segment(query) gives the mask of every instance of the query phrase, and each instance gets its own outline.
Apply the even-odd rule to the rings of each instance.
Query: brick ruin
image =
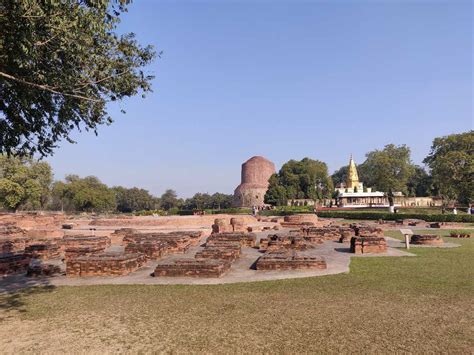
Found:
[[[211,244],[216,241],[227,242],[238,242],[243,247],[250,247],[252,248],[256,246],[256,242],[257,238],[255,233],[237,233],[229,232],[227,233],[214,233],[207,239],[207,243]]]
[[[381,237],[367,236],[368,237],[362,236],[351,237],[350,252],[355,254],[378,253],[383,253],[387,251],[387,246],[385,238]]]
[[[206,243],[205,247],[201,250],[196,253],[195,256],[196,259],[210,259],[225,260],[231,262],[235,261],[239,257],[241,253],[241,244],[238,242],[214,241],[211,243]]]
[[[30,263],[27,268],[26,272],[26,276],[28,277],[32,277],[53,276],[59,274],[62,272],[60,265],[52,263],[36,262],[30,262]]]
[[[60,258],[61,254],[60,246],[57,242],[51,241],[42,242],[38,241],[29,245],[25,248],[25,253],[30,255],[34,259],[47,260]]]
[[[212,278],[221,277],[224,273],[230,269],[231,263],[225,260],[207,259],[198,259],[178,259],[160,262],[156,267],[153,276],[158,277],[181,277],[185,276],[192,277],[208,277]]]
[[[248,229],[246,225],[245,226],[245,222],[244,218],[234,217],[232,218],[231,218],[229,223],[226,218],[218,218],[214,220],[214,224],[212,226],[212,233],[221,233],[242,232],[246,232]]]
[[[80,256],[66,263],[66,275],[69,277],[80,277],[103,276],[124,276],[139,269],[145,262],[145,257],[141,254],[123,254],[103,253],[86,256]]]
[[[290,270],[313,269],[326,269],[327,265],[325,259],[319,256],[307,256],[293,250],[279,250],[277,251],[267,252],[258,259],[256,265],[256,270]]]
[[[282,249],[305,250],[310,249],[316,247],[313,243],[307,240],[303,237],[290,235],[283,235],[285,236],[277,235],[270,235],[265,238],[261,238],[259,246],[260,251],[273,251]]]
[[[435,235],[412,235],[411,238],[410,243],[416,245],[439,245],[444,243],[443,238],[442,240],[441,236]]]
[[[287,228],[296,228],[314,226],[318,221],[316,214],[298,214],[294,215],[285,216],[284,221],[280,223],[282,227]]]
[[[103,236],[85,236],[77,235],[75,236],[67,236],[63,237],[62,241],[62,245],[64,250],[66,262],[72,259],[82,256],[87,256],[104,252],[106,248],[110,246],[111,243],[110,238]]]
[[[30,255],[23,253],[6,253],[4,254],[0,254],[0,275],[7,275],[16,273],[21,272],[25,272],[27,269],[31,259]]]

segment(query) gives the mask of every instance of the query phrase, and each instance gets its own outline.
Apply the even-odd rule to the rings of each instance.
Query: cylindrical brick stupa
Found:
[[[259,207],[264,205],[264,197],[269,185],[268,181],[271,175],[275,173],[275,164],[263,157],[259,156],[254,156],[242,164],[241,177],[241,184],[234,190],[234,206],[239,207],[251,207],[255,206]]]

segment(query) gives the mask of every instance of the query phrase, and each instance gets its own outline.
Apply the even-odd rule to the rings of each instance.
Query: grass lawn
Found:
[[[474,233],[474,230],[470,224],[468,226],[466,223],[466,228],[454,229],[419,229],[413,230],[414,234],[420,234],[422,235],[426,234],[439,235],[443,237],[446,242],[452,242],[457,243],[458,239],[449,237],[450,233],[454,231],[461,231],[469,233]],[[402,234],[399,230],[387,230],[384,234],[389,237],[395,238],[400,240],[404,240],[404,236]],[[411,227],[403,227],[409,229]]]
[[[474,240],[453,240],[462,247],[449,249],[412,248],[417,257],[397,257],[353,258],[350,273],[323,277],[266,282],[213,286],[120,286],[46,287],[0,297],[0,353],[37,352],[165,352],[268,352],[291,353],[311,352],[326,353],[333,352],[381,353],[396,352],[434,353],[473,353],[473,301],[474,291],[473,278]]]

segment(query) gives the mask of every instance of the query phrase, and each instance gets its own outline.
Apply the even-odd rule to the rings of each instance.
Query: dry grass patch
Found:
[[[317,352],[321,353],[350,352],[368,353],[411,352],[422,353],[435,352],[468,353],[472,351],[473,298],[472,265],[474,246],[473,240],[457,240],[463,247],[451,249],[412,248],[417,257],[403,257],[352,258],[350,274],[300,279],[214,286],[149,286],[145,285],[64,287],[31,289],[20,293],[0,296],[0,353],[15,352],[244,352]]]

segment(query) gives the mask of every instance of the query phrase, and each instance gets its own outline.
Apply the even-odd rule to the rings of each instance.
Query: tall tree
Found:
[[[383,150],[375,150],[366,154],[366,161],[357,167],[364,179],[365,186],[371,187],[383,192],[396,191],[400,191],[407,195],[408,191],[407,184],[414,172],[415,168],[411,161],[410,154],[410,149],[405,145],[396,146],[391,144],[385,146]]]
[[[266,203],[279,204],[285,204],[287,199],[308,199],[319,200],[331,197],[333,189],[333,183],[331,179],[328,175],[328,169],[326,163],[313,159],[305,158],[300,161],[291,160],[284,164],[277,175],[273,175],[269,180],[269,188],[265,197]]]
[[[20,208],[27,209],[33,209],[44,208],[49,201],[51,184],[53,177],[52,170],[48,163],[37,161],[31,158],[8,157],[5,155],[0,155],[0,206],[6,209],[14,211]]]
[[[429,155],[425,158],[424,162],[430,167],[434,183],[439,189],[440,194],[446,202],[450,202],[454,200],[464,204],[469,204],[474,202],[474,131],[471,131],[459,134],[454,134],[443,137],[439,137],[434,139]]]
[[[77,0],[55,1],[27,0],[2,0],[0,7],[0,153],[27,154],[38,153],[42,155],[51,154],[58,141],[65,139],[71,142],[70,133],[74,128],[97,131],[99,125],[113,122],[107,111],[107,102],[120,100],[135,95],[141,91],[143,95],[151,90],[150,84],[153,77],[145,75],[142,69],[153,60],[155,54],[151,46],[142,47],[138,44],[133,33],[119,35],[115,32],[120,18],[130,0],[99,0],[95,1]]]
[[[407,183],[408,194],[411,196],[423,197],[430,196],[437,193],[436,192],[433,185],[433,180],[431,176],[427,173],[425,169],[419,166],[415,166],[413,175],[409,179]]]
[[[162,208],[167,211],[173,208],[179,207],[180,201],[177,197],[177,195],[175,191],[171,189],[167,189],[160,198]]]
[[[117,186],[112,188],[115,194],[116,201],[117,205],[117,210],[120,212],[126,212],[126,213],[135,211],[148,210],[156,209],[158,206],[156,198],[150,194],[147,190],[134,187],[129,189],[121,186]]]
[[[53,201],[59,202],[61,207],[67,210],[90,212],[101,212],[114,211],[116,207],[116,203],[114,191],[101,182],[97,177],[91,176],[81,178],[76,175],[67,175],[64,183],[56,183],[53,187]]]

